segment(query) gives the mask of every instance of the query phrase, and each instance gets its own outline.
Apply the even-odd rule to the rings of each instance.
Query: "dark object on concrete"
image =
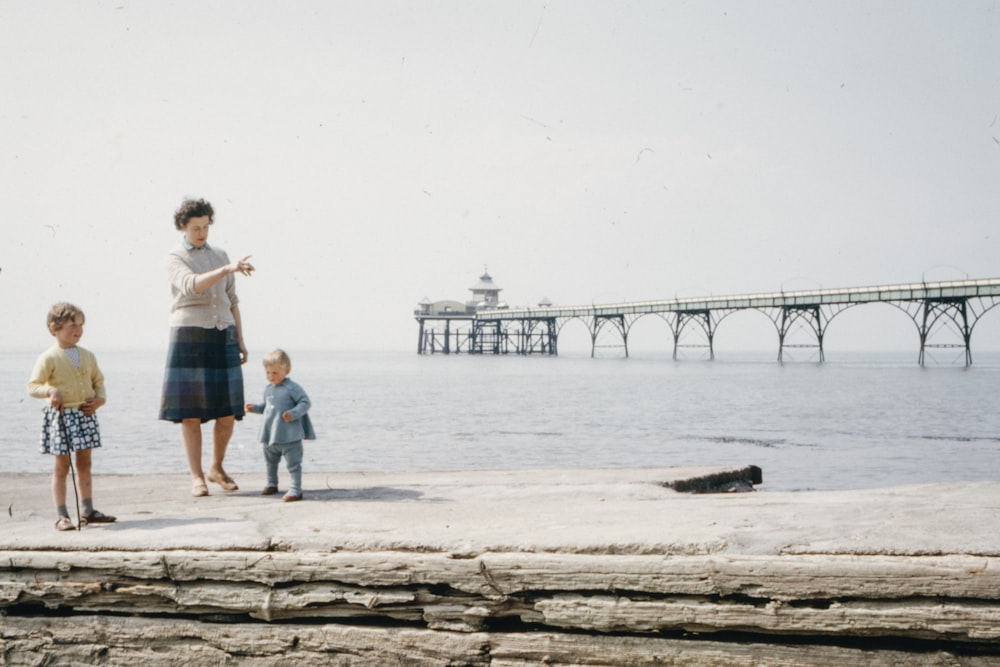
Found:
[[[762,469],[757,466],[751,465],[744,468],[719,472],[699,477],[675,480],[664,484],[667,488],[671,488],[678,492],[701,493],[726,493],[755,491],[754,486],[762,483]]]

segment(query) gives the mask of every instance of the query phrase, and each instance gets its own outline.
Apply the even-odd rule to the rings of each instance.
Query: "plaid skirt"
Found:
[[[159,419],[178,423],[186,419],[198,418],[202,423],[221,417],[233,416],[241,420],[245,413],[244,389],[239,347],[234,326],[223,330],[195,327],[173,327],[171,331],[162,395]]]
[[[101,443],[98,421],[95,413],[89,416],[77,409],[70,408],[64,409],[62,413],[48,404],[43,409],[43,422],[40,443],[40,453],[59,456],[82,450],[100,447]],[[63,425],[59,425],[61,418]]]

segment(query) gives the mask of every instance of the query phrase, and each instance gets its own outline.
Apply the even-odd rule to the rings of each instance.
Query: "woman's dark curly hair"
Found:
[[[210,224],[214,222],[214,210],[211,204],[203,199],[192,200],[190,199],[184,201],[175,213],[174,218],[175,226],[177,230],[183,230],[191,219],[194,218],[208,216]]]

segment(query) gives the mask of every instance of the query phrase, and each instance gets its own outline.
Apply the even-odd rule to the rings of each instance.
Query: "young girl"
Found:
[[[302,387],[287,377],[291,369],[290,357],[280,349],[267,353],[263,360],[266,376],[269,383],[265,389],[263,403],[257,404],[247,403],[245,407],[246,413],[264,413],[258,438],[262,445],[267,468],[267,484],[261,495],[272,495],[278,493],[278,481],[277,470],[280,459],[284,456],[290,479],[289,488],[283,498],[284,502],[302,501],[301,468],[303,453],[303,439],[316,439],[308,412],[311,405],[310,399]]]
[[[49,400],[43,411],[41,453],[55,455],[55,467],[52,482],[52,489],[58,516],[55,526],[57,530],[72,530],[76,527],[70,517],[66,505],[67,486],[66,479],[70,469],[72,452],[76,453],[76,468],[83,508],[80,524],[114,522],[116,518],[94,509],[92,496],[91,449],[101,446],[96,410],[105,404],[104,379],[93,353],[76,345],[82,336],[85,317],[80,309],[70,303],[58,303],[51,308],[47,317],[47,326],[56,343],[38,357],[27,386],[30,396]]]

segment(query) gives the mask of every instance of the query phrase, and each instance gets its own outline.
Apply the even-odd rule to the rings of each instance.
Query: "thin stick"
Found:
[[[60,408],[59,415],[59,425],[62,438],[69,450],[68,457],[70,467],[76,505],[77,523],[77,531],[82,530],[80,504],[79,494],[75,472],[75,467],[73,461],[73,453],[70,448],[62,410]]]

